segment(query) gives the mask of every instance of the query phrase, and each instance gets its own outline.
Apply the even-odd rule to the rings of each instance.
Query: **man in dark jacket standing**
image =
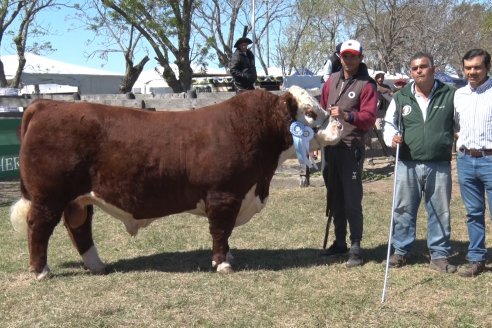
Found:
[[[363,232],[362,198],[363,194],[362,181],[362,174],[365,146],[365,134],[374,127],[378,97],[374,80],[369,76],[366,65],[362,63],[363,57],[361,44],[355,40],[348,40],[341,45],[340,54],[342,70],[331,75],[322,90],[320,105],[328,111],[343,124],[342,139],[337,145],[325,147],[325,158],[326,164],[323,170],[323,176],[327,190],[327,217],[333,216],[335,229],[335,242],[325,251],[324,255],[330,255],[349,253],[349,258],[346,263],[347,267],[362,265],[362,259],[360,253],[360,244]],[[347,222],[350,228],[351,247],[349,252],[346,244]]]
[[[255,66],[254,56],[252,52],[247,48],[249,44],[252,44],[252,42],[249,38],[245,37],[240,37],[236,42],[234,46],[236,49],[232,56],[230,66],[230,72],[234,80],[234,83],[237,94],[246,90],[251,90],[255,89],[255,82],[257,78],[257,74]]]
[[[416,236],[416,224],[419,205],[423,199],[427,212],[427,244],[431,257],[430,268],[446,273],[456,272],[456,266],[449,264],[448,259],[451,253],[450,236],[451,232],[450,217],[451,183],[451,168],[452,148],[454,137],[454,106],[453,101],[455,89],[435,79],[434,74],[435,69],[432,55],[420,52],[415,54],[410,61],[411,76],[415,82],[406,85],[402,90],[396,93],[387,110],[385,119],[387,123],[384,128],[384,138],[387,145],[395,148],[398,143],[400,147],[395,187],[394,230],[392,241],[394,252],[389,261],[390,267],[401,267],[405,265]],[[395,127],[399,129],[399,134]]]

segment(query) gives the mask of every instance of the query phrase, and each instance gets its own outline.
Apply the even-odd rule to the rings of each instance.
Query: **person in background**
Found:
[[[374,77],[377,87],[378,98],[376,122],[373,130],[373,134],[370,134],[376,136],[380,144],[382,150],[385,156],[389,158],[390,154],[384,141],[382,137],[382,132],[384,125],[384,119],[386,112],[388,106],[391,101],[393,94],[392,89],[388,85],[384,83],[385,73],[381,71],[376,71]],[[374,165],[373,159],[369,157],[368,162],[369,165]],[[372,141],[370,137],[368,140],[368,146],[372,148]]]
[[[433,56],[419,52],[412,56],[410,62],[411,76],[414,81],[395,94],[387,110],[384,131],[384,139],[387,145],[394,148],[400,144],[395,190],[394,227],[392,241],[394,251],[389,260],[389,266],[397,268],[405,265],[413,244],[416,238],[416,222],[420,202],[424,199],[427,215],[427,245],[430,252],[430,268],[445,273],[454,273],[458,269],[447,260],[451,252],[450,237],[451,233],[450,214],[451,186],[451,153],[454,137],[454,109],[453,100],[455,89],[435,79]]]
[[[388,107],[393,95],[392,89],[388,85],[384,83],[385,76],[385,72],[379,71],[374,76],[377,85],[378,99],[378,113],[380,112],[385,113],[387,108]],[[384,115],[381,117],[384,118]]]
[[[324,153],[326,164],[323,170],[323,177],[327,190],[327,216],[334,218],[335,238],[333,244],[322,253],[328,256],[349,253],[349,257],[346,266],[351,267],[362,265],[363,261],[361,255],[361,242],[363,234],[363,220],[362,201],[363,193],[362,180],[365,146],[365,135],[374,125],[376,116],[377,98],[376,86],[374,81],[369,75],[366,65],[362,63],[363,57],[363,50],[359,42],[355,40],[348,40],[341,45],[340,52],[342,70],[332,74],[323,86],[320,102],[321,107],[328,111],[343,124],[342,139],[337,145],[325,147]],[[350,236],[351,246],[349,251],[347,247],[346,237],[347,233],[347,222],[350,228]]]
[[[335,50],[326,62],[322,70],[323,74],[323,82],[326,82],[331,74],[340,71],[342,67],[340,59],[340,50],[342,43],[337,43]],[[301,187],[309,186],[309,175],[310,175],[308,167],[302,168],[301,166],[300,173],[300,183]],[[320,156],[320,150],[313,150],[310,154],[313,159],[317,161]]]
[[[342,67],[340,59],[340,50],[342,43],[338,43],[336,46],[335,52],[333,52],[333,53],[326,62],[323,68],[323,81],[326,82],[331,74],[340,71]]]
[[[254,56],[252,52],[248,49],[248,45],[253,43],[250,39],[246,37],[240,37],[233,46],[237,49],[232,56],[230,64],[230,72],[233,78],[236,91],[236,93],[240,93],[247,90],[255,90],[255,82],[257,78],[257,74],[255,64]]]
[[[485,199],[485,193],[487,196],[489,212],[492,208],[492,81],[488,74],[491,68],[491,55],[483,49],[471,49],[462,57],[463,72],[469,84],[457,90],[454,97],[456,130],[458,135],[457,144],[457,174],[460,187],[461,197],[467,212],[466,221],[469,239],[467,258],[469,264],[460,269],[459,275],[465,277],[476,277],[485,271],[485,263],[487,256],[487,251],[485,243],[486,234],[485,213],[486,208]]]

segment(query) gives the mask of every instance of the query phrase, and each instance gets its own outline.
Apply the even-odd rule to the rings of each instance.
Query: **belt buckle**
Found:
[[[483,153],[479,150],[474,149],[470,149],[463,147],[461,147],[460,150],[463,154],[473,157],[482,157],[483,155]]]
[[[470,156],[477,158],[485,156],[484,155],[484,154],[483,150],[473,149],[471,150],[470,151]]]

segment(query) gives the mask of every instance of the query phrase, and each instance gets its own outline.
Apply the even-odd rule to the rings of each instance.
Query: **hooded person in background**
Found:
[[[326,82],[331,74],[340,71],[342,67],[340,59],[340,51],[342,43],[338,43],[336,46],[335,52],[332,54],[326,62],[323,68],[323,81]]]
[[[320,102],[320,106],[330,112],[331,116],[340,120],[343,126],[342,139],[337,145],[325,147],[324,153],[326,164],[323,170],[323,177],[327,190],[327,217],[333,216],[335,231],[335,239],[333,243],[323,254],[328,256],[349,253],[349,257],[346,266],[351,267],[362,265],[361,249],[360,245],[363,232],[363,222],[362,199],[363,195],[362,178],[366,133],[373,128],[376,119],[377,95],[375,82],[368,74],[367,66],[363,62],[362,48],[359,42],[355,40],[347,40],[342,45],[340,51],[342,70],[331,75],[327,82],[323,86]],[[347,233],[347,222],[350,228],[350,236],[351,246],[349,251],[347,247],[346,237]]]
[[[246,37],[240,37],[233,46],[237,49],[232,56],[230,64],[230,72],[233,78],[236,91],[238,93],[248,90],[255,90],[255,82],[257,78],[257,74],[255,64],[254,56],[252,52],[248,49],[248,45],[253,43],[250,39]]]

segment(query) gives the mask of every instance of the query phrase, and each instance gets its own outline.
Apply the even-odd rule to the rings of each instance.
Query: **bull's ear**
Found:
[[[298,110],[298,105],[297,100],[290,92],[286,92],[283,96],[285,104],[286,104],[287,108],[292,119],[296,119]]]

